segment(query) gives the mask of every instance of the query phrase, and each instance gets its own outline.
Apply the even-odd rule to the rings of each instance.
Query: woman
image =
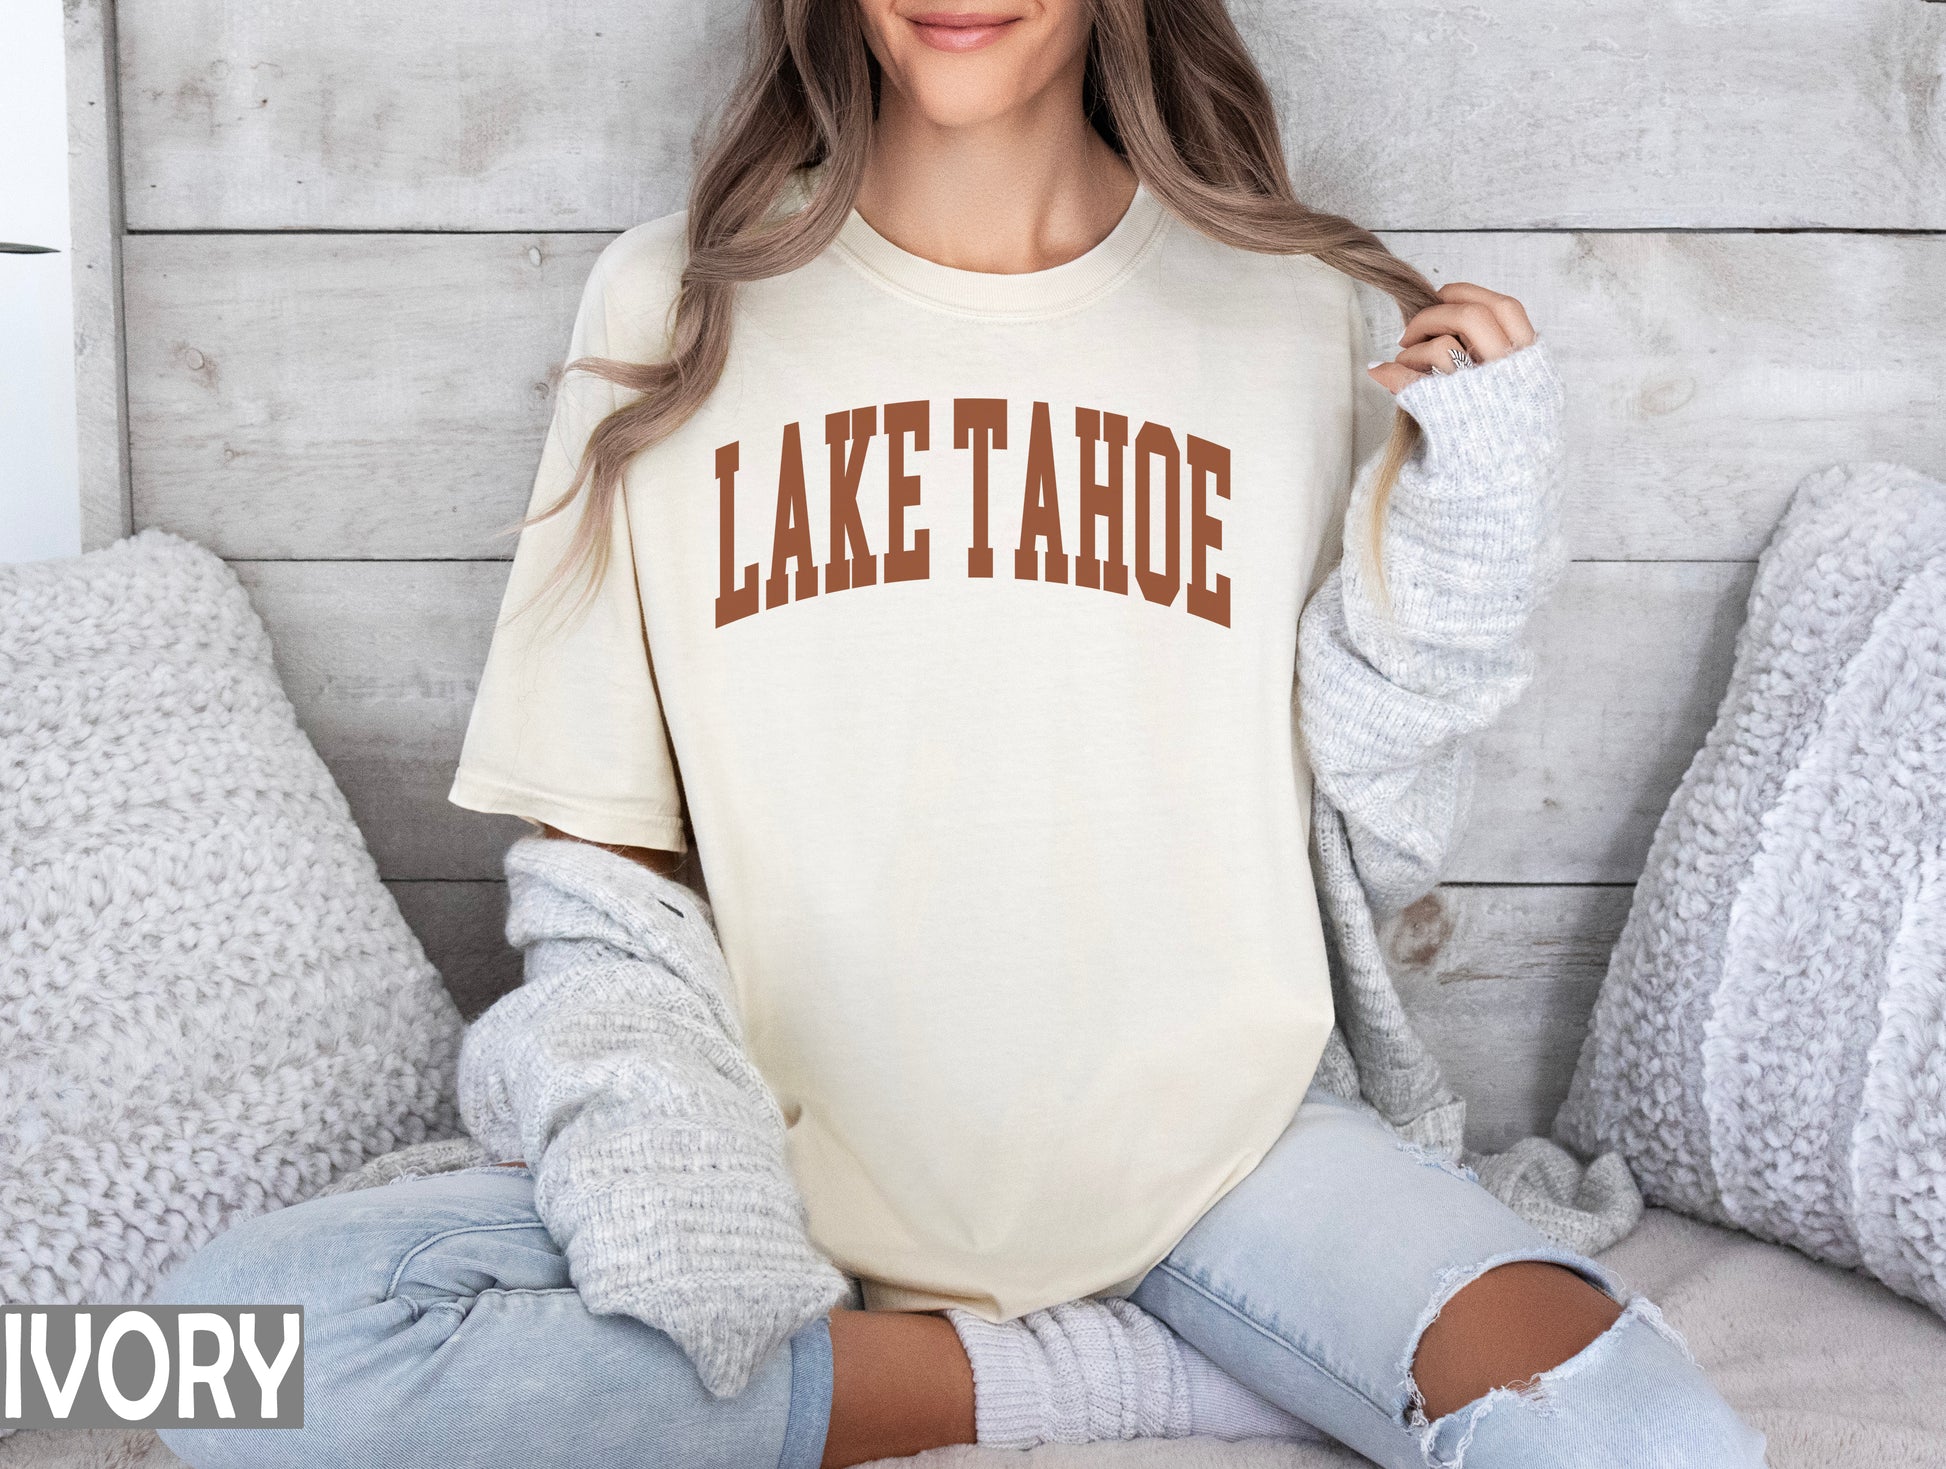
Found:
[[[1368,232],[1294,200],[1265,88],[1218,0],[975,0],[765,0],[747,73],[682,214],[629,231],[603,254],[590,286],[452,798],[675,873],[695,836],[747,1051],[789,1124],[787,1156],[817,1248],[862,1284],[869,1310],[820,1312],[724,1397],[705,1391],[670,1336],[582,1299],[527,1168],[488,1167],[305,1204],[234,1229],[169,1284],[172,1299],[303,1299],[310,1310],[309,1428],[291,1436],[171,1433],[191,1463],[346,1463],[379,1453],[428,1462],[840,1466],[950,1443],[1326,1431],[1382,1465],[1757,1465],[1763,1453],[1655,1311],[1594,1260],[1551,1244],[1456,1165],[1402,1144],[1369,1107],[1315,1083],[1334,1023],[1329,965],[1306,836],[1316,782],[1343,811],[1367,891],[1424,890],[1462,804],[1458,739],[1426,735],[1457,708],[1476,726],[1520,685],[1519,627],[1546,579],[1555,378],[1521,303],[1471,283],[1433,290]],[[1365,368],[1355,281],[1389,292],[1407,321],[1395,355]],[[520,619],[579,579],[572,617],[539,633]]]

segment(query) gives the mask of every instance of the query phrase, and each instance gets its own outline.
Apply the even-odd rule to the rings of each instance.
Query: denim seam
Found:
[[[834,1384],[828,1317],[822,1317],[790,1338],[791,1371],[785,1423],[779,1469],[799,1469],[796,1465],[784,1462],[801,1442],[807,1469],[821,1462],[829,1435],[831,1395]],[[820,1393],[823,1398],[822,1424],[814,1428],[808,1425],[803,1413],[805,1400],[799,1374],[808,1361],[820,1379]],[[816,1334],[808,1347],[803,1340],[807,1330]]]
[[[511,1288],[493,1287],[468,1294],[464,1297],[450,1296],[424,1303],[416,1301],[409,1297],[394,1297],[411,1306],[414,1321],[429,1312],[440,1309],[453,1309],[463,1314],[468,1314],[476,1303],[490,1296],[554,1296],[579,1294],[573,1287],[549,1288]]]
[[[1365,1401],[1382,1415],[1390,1417],[1390,1410],[1378,1403],[1363,1389],[1345,1380],[1328,1366],[1297,1344],[1243,1310],[1205,1284],[1192,1278],[1166,1259],[1154,1267],[1299,1358],[1348,1392]]]
[[[445,1230],[419,1241],[401,1257],[390,1277],[382,1299],[393,1299],[404,1271],[418,1254],[447,1239],[462,1235],[501,1232],[523,1229],[545,1229],[544,1225],[537,1219],[493,1224],[476,1224],[460,1226]]]

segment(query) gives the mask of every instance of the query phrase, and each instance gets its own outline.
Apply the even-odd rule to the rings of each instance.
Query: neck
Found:
[[[1078,66],[1032,99],[1001,116],[971,124],[943,125],[926,117],[887,80],[865,173],[854,207],[876,231],[909,252],[957,269],[1003,274],[1038,271],[1069,261],[1097,245],[1126,213],[1137,185],[1134,173],[1089,124],[1081,107],[1081,76]]]

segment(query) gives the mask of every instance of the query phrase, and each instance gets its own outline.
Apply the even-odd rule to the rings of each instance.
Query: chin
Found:
[[[1090,27],[1084,0],[1043,0],[1037,4],[1014,0],[864,0],[875,51],[904,99],[931,124],[943,128],[979,126],[1018,111],[1049,86],[1065,66],[1085,52]],[[982,18],[1003,22],[995,27],[976,24]]]
[[[994,67],[985,73],[962,62],[957,66],[935,67],[921,66],[905,78],[905,92],[913,107],[932,124],[941,128],[975,127],[1006,115],[1022,102],[1010,73]]]

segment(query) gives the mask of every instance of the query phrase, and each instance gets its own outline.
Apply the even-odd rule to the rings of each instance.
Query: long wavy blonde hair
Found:
[[[879,67],[869,48],[857,0],[757,0],[744,70],[711,134],[689,193],[685,260],[673,313],[671,357],[651,364],[582,357],[566,366],[610,381],[636,395],[595,425],[573,481],[554,503],[509,527],[510,533],[563,512],[580,499],[582,510],[563,558],[521,612],[574,577],[583,582],[576,607],[599,586],[611,559],[614,504],[634,456],[668,437],[701,406],[721,378],[730,344],[733,293],[738,284],[791,272],[820,255],[847,219],[863,177],[874,128]],[[1365,228],[1298,202],[1286,167],[1270,92],[1221,0],[1091,0],[1093,24],[1084,80],[1084,104],[1093,125],[1167,211],[1210,238],[1256,253],[1311,255],[1391,296],[1407,318],[1437,300],[1431,284]],[[1390,491],[1417,438],[1416,421],[1397,408],[1365,527],[1368,564],[1382,578],[1378,548]],[[822,162],[818,187],[803,208],[778,218],[773,209],[794,169]]]

